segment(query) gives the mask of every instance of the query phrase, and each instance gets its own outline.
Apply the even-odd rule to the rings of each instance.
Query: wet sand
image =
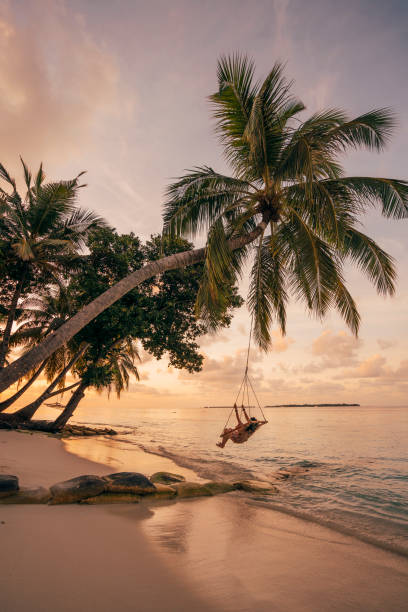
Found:
[[[6,612],[74,611],[91,610],[185,611],[287,612],[329,610],[337,612],[399,612],[406,609],[408,598],[408,560],[317,525],[255,505],[244,496],[235,493],[213,498],[166,503],[96,507],[70,506],[0,506],[0,608]],[[83,473],[104,474],[113,469],[66,453],[60,441],[43,436],[0,431],[0,471],[20,475],[22,485],[47,484]],[[156,462],[160,459],[146,454],[146,467],[150,457]]]

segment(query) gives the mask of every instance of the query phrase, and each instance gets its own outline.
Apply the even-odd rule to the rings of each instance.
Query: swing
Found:
[[[44,405],[54,408],[63,408],[65,407],[64,404],[59,401],[55,401],[57,402],[44,402]],[[62,400],[63,394],[64,393],[57,394],[58,396],[59,394]]]
[[[223,448],[229,439],[235,443],[243,443],[262,425],[267,423],[264,413],[256,395],[255,390],[248,373],[250,349],[253,323],[252,318],[244,375],[233,406],[226,421],[223,431],[220,435],[223,441],[216,445]],[[238,425],[234,428],[228,428],[229,423],[234,412],[238,421]],[[262,420],[252,415],[254,410],[257,410],[262,418]],[[251,394],[257,404],[251,406]]]

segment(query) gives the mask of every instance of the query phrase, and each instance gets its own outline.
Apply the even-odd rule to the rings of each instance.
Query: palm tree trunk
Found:
[[[81,381],[78,381],[62,389],[59,389],[50,393],[47,399],[49,399],[57,395],[63,394],[64,393],[76,387],[80,384]]]
[[[19,399],[32,384],[36,380],[43,370],[46,364],[46,359],[36,371],[33,375],[27,382],[27,383],[18,390],[14,395],[0,403],[0,413],[7,409],[9,407],[18,399]]]
[[[18,302],[22,291],[26,275],[24,270],[20,279],[16,286],[12,299],[3,336],[3,339],[0,345],[0,370],[4,368],[7,354],[9,346],[10,337],[12,328],[15,318]]]
[[[149,263],[142,268],[134,272],[115,284],[82,309],[53,333],[48,335],[42,342],[2,371],[0,373],[0,392],[6,389],[43,360],[46,359],[96,317],[126,294],[147,279],[171,270],[190,266],[205,260],[206,248],[201,248],[171,255]],[[232,251],[243,247],[257,239],[266,228],[272,215],[269,211],[265,211],[261,221],[252,231],[245,235],[229,240],[229,246]]]
[[[55,388],[68,372],[84,353],[90,345],[87,344],[79,350],[72,358],[67,365],[47,388],[36,400],[14,413],[13,416],[19,420],[30,420],[34,415],[44,401],[49,398]]]
[[[82,398],[84,397],[86,388],[88,387],[88,384],[82,381],[81,381],[79,385],[75,391],[72,395],[65,408],[55,421],[51,424],[50,429],[52,431],[60,431],[66,424],[73,414]]]

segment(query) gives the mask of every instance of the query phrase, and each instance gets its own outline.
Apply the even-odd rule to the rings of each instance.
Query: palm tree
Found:
[[[8,185],[8,190],[0,188],[0,253],[3,259],[3,269],[15,280],[10,303],[7,310],[7,318],[0,347],[0,369],[4,367],[9,347],[9,342],[19,300],[25,288],[34,275],[37,281],[47,279],[59,280],[64,267],[72,265],[85,243],[86,237],[91,229],[107,225],[100,217],[89,211],[83,210],[76,206],[78,191],[82,186],[79,181],[83,172],[72,180],[45,184],[45,175],[41,166],[34,178],[22,159],[25,183],[27,190],[23,199],[18,192],[15,181],[0,163],[0,177]]]
[[[408,183],[400,179],[344,176],[339,157],[349,148],[364,148],[381,152],[390,137],[394,123],[393,114],[387,109],[374,110],[350,120],[343,110],[332,109],[316,113],[302,122],[298,116],[305,106],[291,94],[291,84],[284,78],[281,64],[276,64],[263,82],[254,81],[254,64],[246,56],[221,57],[218,66],[218,90],[211,98],[219,136],[232,171],[231,177],[221,174],[206,166],[193,169],[168,188],[164,214],[164,230],[192,237],[204,230],[208,231],[207,247],[172,255],[148,264],[120,281],[82,309],[41,344],[0,373],[0,391],[31,370],[108,307],[146,279],[169,270],[205,261],[205,271],[198,299],[198,309],[211,320],[211,313],[223,306],[223,282],[238,275],[247,256],[254,252],[255,258],[251,278],[249,305],[254,315],[255,335],[261,347],[266,348],[270,340],[270,325],[274,316],[284,332],[286,317],[286,305],[290,295],[304,301],[311,312],[322,318],[331,306],[337,308],[353,331],[357,333],[359,322],[357,308],[345,285],[343,270],[344,262],[350,261],[366,274],[381,294],[394,294],[395,268],[392,258],[371,239],[358,229],[358,219],[365,212],[377,204],[386,218],[402,219],[408,216]],[[248,248],[256,241],[256,249]]]
[[[20,305],[20,313],[16,320],[19,328],[11,335],[9,344],[10,348],[23,347],[27,350],[37,345],[50,333],[54,331],[73,314],[73,305],[68,291],[64,286],[53,286],[43,287],[43,296],[31,296],[23,300]],[[47,359],[43,361],[39,368],[30,374],[29,380],[14,395],[0,403],[0,413],[11,406],[33,383],[44,370],[48,381],[53,383],[29,406],[40,406],[42,402],[56,394],[64,392],[64,386],[68,363],[79,349],[75,342],[71,341],[68,345],[63,345]],[[56,376],[58,376],[58,383],[54,385]],[[26,407],[19,412],[25,414]],[[52,391],[57,386],[59,387],[58,391]]]
[[[96,362],[87,367],[83,373],[77,388],[73,393],[65,408],[59,416],[50,427],[51,431],[59,431],[64,427],[73,414],[85,394],[86,388],[93,387],[100,392],[104,389],[108,389],[108,395],[113,389],[116,393],[118,398],[124,389],[128,389],[131,374],[139,381],[139,375],[138,370],[135,364],[135,360],[140,360],[136,344],[133,339],[129,337],[122,340],[116,343],[107,354]]]

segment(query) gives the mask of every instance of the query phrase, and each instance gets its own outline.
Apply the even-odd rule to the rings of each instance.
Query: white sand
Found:
[[[214,498],[181,501],[150,506],[144,504],[99,507],[67,506],[0,506],[0,609],[5,612],[132,611],[164,611],[305,612],[403,612],[408,600],[408,560],[375,548],[325,528],[273,511],[248,504],[245,497],[234,494]],[[19,475],[22,485],[48,484],[83,473],[104,474],[113,469],[74,456],[66,452],[60,442],[45,436],[0,432],[0,471]],[[148,455],[143,459],[149,468]]]

